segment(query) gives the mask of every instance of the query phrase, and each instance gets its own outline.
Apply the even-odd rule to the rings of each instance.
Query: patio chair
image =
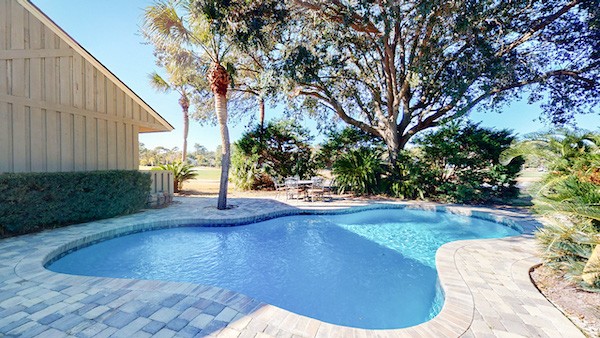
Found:
[[[282,192],[285,192],[287,197],[287,187],[285,183],[286,182],[278,182],[275,180],[273,180],[273,181],[275,188],[276,193],[275,198],[278,198]]]
[[[286,199],[293,199],[295,195],[299,200],[301,197],[307,197],[305,196],[306,192],[306,189],[298,184],[298,179],[294,177],[289,177],[285,179],[286,195]]]
[[[312,184],[310,188],[308,188],[307,193],[310,200],[314,202],[314,201],[319,199],[324,200],[325,188],[323,183],[323,179],[320,177],[314,177],[310,180],[312,180]]]
[[[331,180],[325,180],[323,183],[323,201],[332,201],[333,199],[334,180],[330,179]]]

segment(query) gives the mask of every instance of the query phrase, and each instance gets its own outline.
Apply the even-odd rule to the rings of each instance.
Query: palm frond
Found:
[[[185,25],[183,18],[178,15],[176,6],[176,2],[170,1],[157,1],[154,5],[147,7],[145,11],[144,22],[144,26],[149,34],[147,35],[155,37],[160,41],[164,41],[168,40],[175,41],[182,43],[188,42],[191,34]]]
[[[168,82],[161,77],[158,73],[154,72],[152,72],[149,76],[151,86],[156,90],[162,92],[168,92],[172,89]]]

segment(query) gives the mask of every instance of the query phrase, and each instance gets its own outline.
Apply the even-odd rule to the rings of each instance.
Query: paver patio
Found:
[[[97,240],[143,229],[175,226],[194,223],[210,225],[244,223],[277,216],[351,207],[391,207],[393,203],[374,205],[368,202],[341,201],[327,203],[285,202],[268,199],[231,199],[230,203],[239,206],[233,210],[219,211],[214,208],[215,200],[207,198],[176,198],[176,204],[164,209],[147,211],[123,217],[77,225],[35,234],[0,240],[0,336],[13,337],[189,337],[204,336],[237,337],[463,337],[583,337],[582,333],[557,309],[540,294],[529,279],[529,269],[536,264],[535,245],[531,232],[539,224],[529,215],[502,210],[419,203],[399,203],[412,207],[453,212],[520,224],[526,232],[521,236],[498,239],[459,241],[446,244],[437,252],[437,266],[446,297],[443,311],[433,320],[411,328],[395,330],[366,330],[336,326],[289,312],[234,292],[214,287],[183,283],[76,276],[54,273],[43,268],[44,263],[64,251]]]

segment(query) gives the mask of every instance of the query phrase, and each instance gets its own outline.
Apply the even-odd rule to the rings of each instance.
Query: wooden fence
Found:
[[[142,171],[150,174],[152,182],[150,194],[148,200],[147,206],[154,208],[163,206],[172,202],[173,195],[174,191],[174,182],[173,173],[169,171],[161,171],[152,170],[148,171]]]

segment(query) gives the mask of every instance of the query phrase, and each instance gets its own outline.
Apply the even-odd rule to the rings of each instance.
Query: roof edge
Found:
[[[51,30],[60,37],[72,48],[76,51],[95,67],[103,74],[141,106],[147,110],[152,116],[156,118],[161,125],[166,129],[162,130],[156,130],[156,132],[163,131],[171,131],[175,128],[148,104],[129,87],[72,37],[47,15],[38,7],[29,0],[17,0],[17,2],[38,19]]]

